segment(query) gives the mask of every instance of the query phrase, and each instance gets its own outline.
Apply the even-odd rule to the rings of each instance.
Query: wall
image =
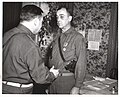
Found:
[[[19,24],[19,17],[22,5],[22,3],[20,2],[3,2],[3,18],[2,16],[3,20],[3,34],[7,31],[16,26]]]
[[[73,10],[74,16],[74,23],[76,26],[76,28],[79,28],[79,25],[84,24],[86,24],[86,30],[85,28],[86,34],[86,41],[87,41],[88,29],[98,29],[102,30],[102,36],[101,40],[102,40],[100,44],[100,47],[99,51],[92,50],[88,50],[87,48],[87,69],[89,73],[94,75],[96,76],[100,76],[104,77],[106,76],[105,72],[106,73],[107,55],[108,45],[109,33],[110,29],[110,25],[109,22],[110,24],[111,7],[111,3],[104,3],[102,2],[98,3],[96,2],[92,3],[88,2],[90,3],[85,2],[87,3],[74,3],[75,7],[74,5],[74,12]],[[87,44],[87,42],[85,43]]]

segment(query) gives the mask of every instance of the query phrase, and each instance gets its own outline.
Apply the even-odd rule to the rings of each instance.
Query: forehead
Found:
[[[57,11],[57,15],[67,15],[68,14],[65,8],[63,8]]]

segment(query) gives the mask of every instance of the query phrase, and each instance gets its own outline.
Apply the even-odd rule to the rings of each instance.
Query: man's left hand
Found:
[[[73,87],[70,93],[71,94],[79,94],[80,91],[78,87]]]

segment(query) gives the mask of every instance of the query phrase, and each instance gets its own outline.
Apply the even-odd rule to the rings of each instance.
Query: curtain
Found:
[[[112,2],[111,5],[111,14],[110,29],[109,37],[108,48],[108,56],[107,61],[106,72],[106,76],[109,77],[117,79],[118,75],[118,3],[116,2]]]
[[[20,9],[21,11],[22,3],[20,2],[3,2],[3,34],[7,31],[14,27],[18,25],[19,21]]]

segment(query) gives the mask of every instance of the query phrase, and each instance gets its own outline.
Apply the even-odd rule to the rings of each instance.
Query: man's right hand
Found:
[[[57,78],[59,74],[59,69],[54,69],[54,66],[52,66],[52,69],[51,67],[50,72],[52,72],[54,74],[55,78]]]

